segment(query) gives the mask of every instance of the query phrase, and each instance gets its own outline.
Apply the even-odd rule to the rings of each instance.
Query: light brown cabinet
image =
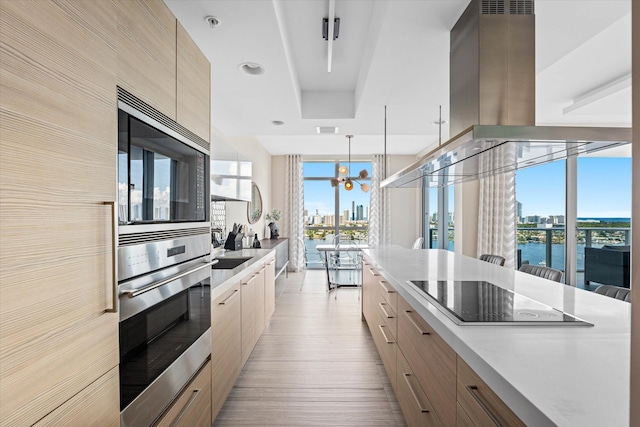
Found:
[[[211,366],[211,361],[207,361],[203,367],[198,372],[154,426],[155,427],[210,427],[212,423],[211,410],[211,404],[212,386],[211,377],[212,373]]]
[[[474,371],[458,355],[457,362],[457,388],[458,410],[458,426],[475,426],[479,427],[500,425],[503,426],[524,427],[525,425]]]
[[[417,380],[426,394],[443,425],[454,426],[456,422],[456,354],[430,326],[403,298],[399,298],[398,305],[398,344]]]
[[[397,398],[408,425],[412,427],[443,426],[431,402],[422,388],[419,382],[402,353],[398,351],[397,360],[397,385],[396,392]]]
[[[93,415],[95,424],[112,425],[114,419],[108,402],[117,402],[118,328],[118,314],[104,311],[113,307],[112,210],[108,203],[116,200],[117,123],[116,118],[116,9],[113,2],[61,2],[3,1],[0,5],[0,76],[0,174],[0,259],[0,425],[31,425],[64,412],[74,419],[82,419],[82,413]],[[101,397],[83,399],[96,391],[87,387],[98,387]],[[97,385],[104,379],[109,385]]]
[[[264,263],[261,263],[262,265],[256,273],[254,284],[255,288],[254,313],[254,320],[255,324],[253,345],[255,346],[264,329],[266,324],[265,313],[266,313],[265,306],[265,275],[266,271]]]
[[[181,24],[177,22],[177,52],[176,110],[177,122],[205,140],[210,142],[210,63],[190,37]]]
[[[255,342],[255,304],[256,298],[255,294],[256,284],[256,275],[252,274],[246,278],[241,283],[241,324],[242,356],[242,367],[246,363],[253,349]]]
[[[36,423],[33,427],[54,427],[81,426],[98,425],[107,427],[120,425],[118,368],[114,368]]]
[[[216,417],[239,375],[242,368],[242,359],[241,294],[240,283],[238,283],[213,301],[211,306],[212,314],[211,318],[212,350],[211,360],[212,368],[212,383],[216,385],[212,390],[212,420]]]
[[[265,269],[266,267],[265,274],[265,323],[267,323],[273,314],[275,310],[275,279],[276,261],[274,257],[266,262]]]
[[[176,121],[176,49],[177,43],[176,39],[177,21],[163,1],[135,0],[117,0],[117,83],[124,89]]]

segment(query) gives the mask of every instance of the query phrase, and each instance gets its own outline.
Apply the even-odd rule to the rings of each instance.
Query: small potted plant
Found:
[[[274,208],[266,214],[265,219],[269,221],[268,225],[270,232],[271,239],[279,239],[279,231],[278,226],[276,222],[281,218],[282,212],[278,209]]]

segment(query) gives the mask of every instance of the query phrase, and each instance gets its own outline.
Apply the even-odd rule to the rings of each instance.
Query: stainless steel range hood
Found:
[[[631,128],[535,126],[535,20],[533,0],[472,0],[451,31],[450,46],[450,133],[457,135],[429,152],[414,163],[383,181],[380,186],[390,188],[400,187],[445,186],[565,158],[571,154],[588,153],[631,142]]]
[[[571,154],[591,153],[618,145],[631,142],[631,128],[574,127],[544,126],[516,126],[474,125],[422,157],[416,162],[384,180],[380,186],[390,188],[427,186],[432,187],[445,186],[553,161],[565,158]]]

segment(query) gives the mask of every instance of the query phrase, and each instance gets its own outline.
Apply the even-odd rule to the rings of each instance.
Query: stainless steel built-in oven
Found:
[[[209,358],[211,350],[210,327],[210,309],[211,239],[209,217],[209,144],[146,104],[119,88],[118,93],[119,157],[118,161],[119,213],[117,266],[119,302],[120,388],[121,426],[126,427],[150,426],[158,419]]]

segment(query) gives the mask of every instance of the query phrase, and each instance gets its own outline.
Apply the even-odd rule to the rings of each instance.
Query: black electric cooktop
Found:
[[[442,312],[454,322],[460,325],[494,325],[589,326],[593,325],[578,318],[547,305],[485,281],[438,281],[412,280],[407,282],[422,292]]]

